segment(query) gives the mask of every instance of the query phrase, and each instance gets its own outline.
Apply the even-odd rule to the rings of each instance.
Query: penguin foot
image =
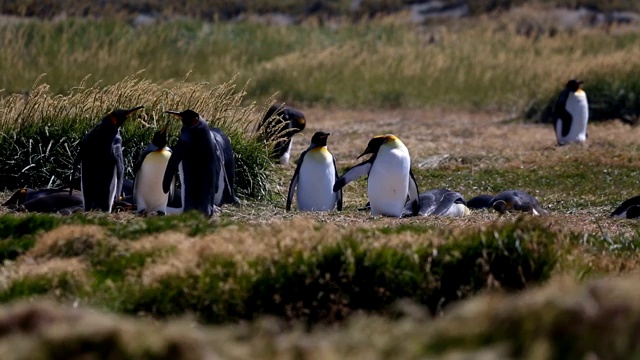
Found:
[[[156,214],[158,216],[164,216],[167,214],[163,211],[157,211]]]
[[[371,207],[370,202],[367,202],[364,206],[357,209],[359,211],[367,211],[371,210]]]

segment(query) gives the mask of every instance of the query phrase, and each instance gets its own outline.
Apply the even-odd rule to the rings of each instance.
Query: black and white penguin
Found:
[[[501,213],[510,212],[523,212],[530,213],[534,215],[547,215],[548,213],[540,204],[536,198],[521,190],[508,190],[500,193],[491,200],[491,205],[493,209]]]
[[[286,164],[289,162],[292,143],[292,137],[296,134],[304,130],[306,123],[305,115],[300,111],[294,108],[280,104],[274,104],[268,110],[258,126],[258,130],[263,141],[268,142],[275,142],[273,146],[272,153],[273,157],[281,164]]]
[[[296,193],[297,208],[301,211],[329,211],[335,208],[340,212],[342,209],[342,190],[334,191],[333,188],[338,176],[335,159],[331,153],[327,150],[327,139],[330,133],[322,131],[318,131],[313,135],[310,146],[300,155],[294,174],[290,183],[286,205],[286,210],[290,211],[294,193]]]
[[[122,139],[120,135],[120,128],[129,115],[143,108],[143,105],[130,109],[117,109],[106,115],[92,130],[88,132],[80,143],[80,148],[73,165],[71,176],[72,177],[79,162],[81,168],[81,188],[83,196],[84,211],[98,210],[111,212],[114,200],[121,195],[124,177],[124,160],[122,150]]]
[[[60,193],[68,194],[69,190],[62,188],[47,188],[39,189],[23,188],[14,192],[11,197],[1,205],[11,209],[17,209],[21,205],[31,200],[41,197],[53,194]]]
[[[417,214],[419,216],[428,216],[432,215],[454,217],[462,217],[469,215],[470,211],[466,204],[464,198],[460,193],[444,188],[440,188],[427,191],[419,195],[420,208]],[[403,216],[406,217],[412,216],[413,206],[411,203],[406,203]]]
[[[19,206],[19,210],[42,213],[58,213],[64,215],[68,215],[72,213],[83,211],[83,201],[82,194],[76,191],[70,194],[67,191],[63,192],[58,192],[46,194],[29,200]]]
[[[138,212],[142,214],[147,214],[156,213],[160,215],[166,214],[169,194],[163,192],[163,184],[164,174],[171,155],[171,151],[167,144],[167,131],[169,123],[168,120],[163,127],[154,133],[152,140],[142,152],[134,165],[133,172],[135,177],[134,180],[133,195]],[[174,193],[172,185],[170,193]]]
[[[631,219],[640,217],[640,196],[636,196],[622,202],[610,215],[610,217],[617,218],[622,218]]]
[[[493,200],[494,196],[495,195],[486,194],[482,194],[469,199],[466,203],[468,208],[473,209],[488,209],[492,207],[492,205],[491,201]]]
[[[238,204],[239,200],[236,195],[235,190],[235,182],[236,178],[235,173],[236,168],[235,155],[230,138],[224,132],[222,129],[216,127],[210,126],[214,140],[222,154],[224,166],[224,178],[219,179],[220,183],[219,185],[223,187],[221,198],[216,199],[216,205],[221,206],[227,204]]]
[[[374,136],[369,142],[364,152],[358,158],[368,154],[373,154],[369,159],[348,169],[335,183],[333,190],[338,191],[350,182],[364,175],[368,175],[368,196],[372,215],[379,215],[393,217],[402,217],[408,197],[411,209],[411,214],[416,215],[420,209],[418,187],[411,169],[411,163],[409,151],[399,138],[392,134]]]
[[[176,172],[179,172],[181,187],[182,211],[197,210],[208,216],[212,216],[217,212],[217,208],[223,204],[223,196],[226,186],[230,186],[228,182],[228,178],[225,173],[224,152],[220,147],[213,132],[205,120],[195,111],[189,109],[181,112],[171,111],[165,111],[180,118],[183,124],[178,142],[173,148],[163,179],[163,192],[169,193]]]
[[[570,143],[584,143],[587,138],[587,126],[589,114],[588,102],[586,94],[581,87],[584,81],[572,79],[568,81],[564,89],[559,96],[552,110],[557,144],[560,146]]]

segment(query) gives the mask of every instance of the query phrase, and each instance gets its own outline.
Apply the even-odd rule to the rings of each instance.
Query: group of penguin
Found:
[[[527,212],[536,215],[545,215],[548,213],[532,195],[520,190],[510,190],[502,192],[496,196],[484,194],[475,197],[466,202],[460,193],[443,188],[430,190],[420,194],[417,183],[410,166],[411,162],[408,149],[398,137],[392,134],[380,135],[372,138],[363,152],[358,158],[371,154],[368,159],[348,169],[339,177],[335,159],[327,148],[327,139],[330,134],[319,130],[312,137],[310,146],[299,157],[294,174],[290,183],[285,209],[289,212],[295,195],[298,211],[319,211],[342,210],[342,189],[349,183],[363,176],[367,175],[367,193],[369,202],[363,209],[370,209],[373,216],[402,217],[438,215],[443,216],[461,217],[469,214],[471,209],[492,208],[501,213],[513,211]]]
[[[116,109],[105,116],[82,140],[73,166],[68,193],[62,189],[20,189],[3,206],[20,207],[28,211],[69,213],[94,210],[111,212],[115,209],[134,209],[141,214],[156,214],[160,215],[196,210],[208,216],[215,215],[223,205],[240,203],[234,192],[235,174],[235,157],[230,139],[221,129],[209,125],[203,117],[191,109],[165,112],[182,120],[182,128],[176,145],[169,148],[167,144],[168,121],[154,133],[152,140],[142,152],[133,168],[134,180],[124,179],[125,170],[120,129],[127,118],[144,107],[139,106],[129,109]],[[436,215],[457,217],[468,215],[471,209],[492,208],[499,212],[518,211],[539,215],[547,214],[535,197],[521,190],[508,190],[495,195],[482,194],[466,201],[460,193],[443,188],[420,193],[412,171],[409,151],[402,141],[393,134],[379,135],[372,138],[359,158],[370,155],[368,159],[347,169],[340,177],[334,156],[327,149],[328,132],[318,131],[312,137],[310,146],[300,154],[289,187],[285,209],[290,211],[295,196],[298,211],[321,211],[342,210],[344,186],[366,174],[368,202],[363,209],[370,210],[373,216],[403,217]],[[552,110],[557,143],[561,146],[570,143],[583,143],[587,140],[588,101],[580,80],[572,79],[566,83]],[[303,112],[283,104],[274,104],[269,108],[258,127],[263,140],[272,144],[272,156],[281,164],[287,164],[291,158],[292,140],[294,135],[304,130],[306,122]],[[640,216],[640,195],[624,202],[611,215],[631,218]],[[72,186],[77,166],[81,167],[79,186]],[[176,173],[180,180],[180,193],[175,190]]]
[[[80,140],[78,153],[73,164],[68,193],[64,194],[62,189],[20,189],[3,205],[8,206],[19,206],[29,211],[69,213],[81,211],[94,211],[113,212],[114,206],[128,209],[134,207],[141,214],[156,214],[177,213],[195,210],[209,216],[214,215],[222,205],[239,203],[234,191],[235,173],[235,160],[230,139],[221,129],[210,126],[205,119],[193,110],[188,109],[181,112],[166,111],[182,120],[182,129],[176,145],[170,149],[167,145],[167,131],[169,122],[155,132],[151,141],[141,154],[134,166],[134,179],[132,184],[124,178],[125,168],[120,129],[129,116],[143,108],[139,106],[129,109],[116,109],[108,114]],[[80,165],[80,192],[74,192],[74,174]],[[175,191],[175,173],[179,174],[181,189],[180,194]]]

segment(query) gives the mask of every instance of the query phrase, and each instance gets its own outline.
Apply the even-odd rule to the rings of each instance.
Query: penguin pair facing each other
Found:
[[[296,134],[304,130],[306,123],[304,114],[299,110],[283,104],[274,104],[268,110],[258,126],[258,131],[262,140],[266,142],[274,142],[272,150],[272,156],[281,164],[288,164],[292,145],[292,137]]]
[[[562,91],[553,107],[552,111],[557,144],[560,146],[572,143],[584,143],[588,137],[587,128],[589,113],[587,96],[582,87],[584,81],[573,79],[568,81],[563,91]]]
[[[286,205],[286,211],[290,211],[294,193],[296,193],[297,207],[299,211],[329,211],[335,208],[340,212],[342,209],[342,190],[334,191],[334,184],[338,178],[338,174],[335,159],[331,153],[327,150],[327,139],[330,133],[319,131],[313,135],[310,146],[300,155],[294,174],[290,183]]]
[[[122,138],[120,134],[120,128],[131,114],[143,108],[143,105],[129,109],[116,109],[105,116],[81,141],[79,151],[74,161],[71,173],[71,182],[78,164],[81,169],[81,186],[83,202],[83,207],[85,211],[97,210],[111,212],[115,200],[121,195],[124,178],[124,159],[122,151]]]
[[[208,216],[212,216],[220,205],[238,203],[234,190],[235,174],[235,162],[230,140],[224,132],[218,128],[209,127],[205,119],[196,112],[189,109],[181,112],[171,111],[165,112],[177,116],[182,122],[182,128],[177,144],[173,148],[164,173],[162,183],[162,190],[165,194],[170,191],[176,172],[179,172],[181,187],[182,211],[196,210]]]
[[[420,203],[418,187],[412,171],[409,151],[399,138],[392,134],[376,136],[370,140],[365,150],[358,158],[368,154],[372,154],[369,159],[348,169],[334,184],[334,192],[341,190],[344,186],[362,176],[367,175],[368,179],[367,191],[372,215],[377,216],[401,217],[407,213],[404,205],[408,203],[411,215],[417,215],[420,209]]]

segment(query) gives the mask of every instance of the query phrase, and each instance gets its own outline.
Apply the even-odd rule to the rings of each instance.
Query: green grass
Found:
[[[75,298],[100,307],[133,314],[141,312],[160,317],[192,313],[202,322],[216,323],[255,318],[267,314],[310,325],[325,322],[340,322],[358,311],[384,313],[395,300],[409,298],[428,307],[434,313],[451,303],[498,284],[504,289],[515,290],[549,279],[556,262],[556,247],[550,239],[557,235],[537,222],[516,222],[507,225],[489,228],[485,231],[460,234],[442,234],[449,240],[439,245],[422,236],[434,231],[419,225],[400,228],[400,232],[409,232],[414,241],[411,245],[399,243],[378,244],[387,231],[358,229],[325,239],[324,243],[302,242],[302,248],[292,248],[284,245],[276,255],[260,254],[250,257],[197,254],[195,259],[181,262],[182,271],[177,269],[161,276],[155,275],[159,265],[179,261],[181,254],[175,246],[164,247],[161,243],[150,248],[136,245],[139,240],[126,240],[126,234],[139,234],[130,223],[101,227],[105,232],[84,228],[60,228],[24,249],[22,259],[32,258],[33,266],[20,260],[6,268],[5,284],[0,292],[3,301],[45,294],[60,299]],[[186,215],[168,219],[188,225],[194,215]],[[153,228],[147,228],[147,236],[152,235],[158,242],[167,232],[156,233]],[[52,216],[30,215],[25,219],[47,219]],[[316,225],[316,233],[326,231],[326,226]],[[131,220],[139,225],[155,220]],[[9,241],[20,242],[20,236]]]
[[[133,27],[121,20],[90,21],[79,19],[51,22],[10,22],[2,25],[0,43],[4,50],[0,56],[0,79],[6,94],[34,91],[32,84],[42,73],[54,94],[66,94],[86,77],[102,86],[114,84],[133,72],[144,69],[144,77],[155,83],[181,78],[188,72],[192,81],[219,84],[234,76],[237,84],[248,84],[246,98],[265,101],[277,93],[280,100],[293,104],[364,108],[431,107],[508,110],[539,119],[569,78],[578,77],[585,80],[585,89],[591,101],[594,120],[622,117],[634,122],[638,115],[638,76],[640,69],[634,60],[638,55],[634,46],[640,34],[632,29],[609,33],[599,30],[560,31],[557,35],[531,38],[519,34],[512,17],[504,16],[491,20],[462,20],[459,26],[420,28],[394,21],[371,21],[341,24],[335,28],[308,23],[283,27],[254,23],[210,23],[193,20],[180,20],[161,22],[142,27]]]

